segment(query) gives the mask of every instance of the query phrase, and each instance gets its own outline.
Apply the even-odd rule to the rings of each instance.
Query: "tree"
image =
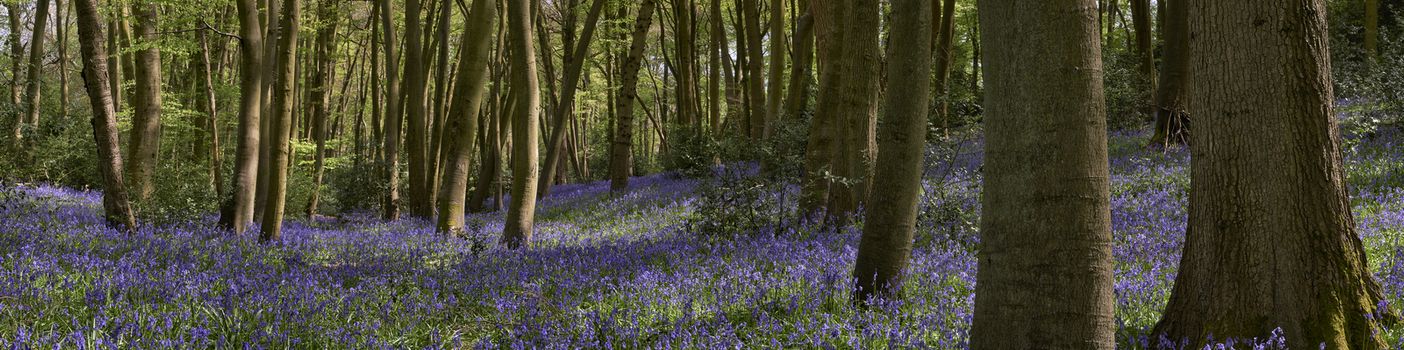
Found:
[[[851,2],[845,10],[850,13],[843,16],[841,29],[844,33],[836,44],[843,46],[843,55],[832,58],[838,86],[835,90],[820,91],[821,103],[832,103],[829,108],[822,107],[817,111],[836,128],[829,130],[837,143],[831,151],[830,167],[833,177],[843,181],[830,188],[827,207],[829,216],[837,222],[847,220],[849,214],[857,210],[867,196],[869,187],[873,161],[876,157],[875,133],[880,62],[878,62],[880,10],[879,1],[864,0]]]
[[[610,168],[611,191],[623,191],[627,189],[629,178],[632,174],[633,108],[637,98],[637,90],[638,72],[640,68],[649,28],[651,27],[655,0],[642,0],[631,36],[631,42],[620,72],[621,77],[621,86],[615,99],[615,130],[610,151]]]
[[[1136,53],[1139,60],[1139,69],[1142,77],[1149,85],[1149,89],[1154,96],[1156,80],[1156,71],[1150,8],[1150,0],[1131,0],[1133,24],[1135,31]]]
[[[948,96],[951,72],[954,61],[953,53],[955,25],[955,0],[945,0],[941,12],[939,32],[935,36],[937,43],[934,48],[935,56],[935,77],[933,81],[935,92],[938,97],[939,106],[936,112],[940,115],[942,132],[948,134],[950,127],[950,119],[949,108],[950,96]]]
[[[104,43],[105,34],[95,0],[75,0],[75,8],[83,66],[82,74],[93,113],[91,119],[99,162],[98,166],[103,182],[103,196],[104,216],[108,226],[131,233],[136,230],[135,219],[128,199],[126,186],[121,169],[123,161],[118,143],[118,136],[116,112],[110,93],[107,72],[108,56]]]
[[[1154,131],[1150,144],[1154,146],[1167,146],[1171,144],[1183,144],[1188,141],[1190,116],[1187,111],[1188,87],[1187,80],[1190,73],[1190,68],[1188,56],[1190,51],[1189,40],[1188,17],[1186,0],[1162,0],[1166,10],[1162,16],[1164,52],[1158,86],[1155,92],[1155,112]]]
[[[25,94],[27,101],[23,123],[32,128],[38,127],[40,115],[41,90],[43,66],[43,60],[45,53],[45,45],[50,4],[50,0],[37,0],[36,10],[33,16],[33,27],[31,33],[28,74]]]
[[[315,64],[310,81],[311,123],[310,127],[316,147],[314,158],[313,186],[306,209],[306,216],[311,217],[317,214],[320,199],[320,194],[323,181],[327,149],[326,142],[329,133],[327,125],[331,107],[331,81],[334,77],[335,55],[337,48],[337,28],[339,24],[339,5],[333,0],[320,0],[318,7],[318,17],[322,22],[317,31],[315,47]]]
[[[7,47],[8,45],[11,66],[10,75],[10,105],[17,109],[21,104],[21,95],[23,86],[20,82],[21,65],[24,49],[21,39],[22,22],[19,2],[7,2],[4,4],[8,16]],[[14,114],[15,119],[13,124],[12,137],[16,139],[20,138],[20,133],[24,118],[18,114]]]
[[[783,97],[783,78],[786,52],[784,36],[784,0],[770,0],[769,45],[770,59],[769,74],[766,95],[766,122],[762,127],[762,135],[768,138],[771,133],[775,123],[781,118]]]
[[[453,97],[457,102],[452,105],[447,120],[444,149],[448,152],[443,172],[445,178],[438,193],[438,216],[437,229],[440,233],[457,234],[462,230],[471,160],[477,135],[479,112],[487,83],[492,35],[498,16],[494,0],[474,0],[472,12],[466,13],[468,28],[462,36],[460,45],[462,53],[459,59],[459,71]]]
[[[420,17],[422,12],[420,0],[405,0],[404,65],[404,82],[403,89],[407,89],[403,107],[408,129],[405,134],[405,144],[408,157],[409,191],[409,209],[413,215],[421,217],[432,217],[432,200],[427,173],[427,153],[426,146],[428,131],[425,101],[428,87],[422,41],[423,32]]]
[[[744,128],[745,134],[752,140],[760,140],[764,138],[765,125],[767,125],[766,114],[764,55],[762,48],[762,31],[760,23],[760,14],[761,10],[759,0],[740,0],[741,11],[744,22],[744,31],[738,31],[738,36],[744,36],[746,61],[746,95],[748,99],[747,123]]]
[[[1264,336],[1279,327],[1291,348],[1365,349],[1384,349],[1379,324],[1396,318],[1389,309],[1379,307],[1383,297],[1379,284],[1374,280],[1351,214],[1340,149],[1341,139],[1333,110],[1325,0],[1262,1],[1199,1],[1189,2],[1191,80],[1197,84],[1190,93],[1189,108],[1199,127],[1193,132],[1189,216],[1184,249],[1170,300],[1154,333],[1196,348],[1211,333],[1215,338]]]
[[[384,204],[383,218],[387,220],[395,220],[399,218],[401,201],[399,190],[400,175],[399,168],[399,143],[402,123],[400,97],[400,83],[397,76],[399,62],[392,18],[393,14],[392,2],[388,0],[379,0],[381,28],[384,39],[383,46],[384,50],[385,90],[384,146],[386,182],[388,187]]]
[[[564,68],[560,96],[560,104],[553,112],[551,123],[552,128],[546,146],[546,158],[544,162],[538,187],[538,197],[543,198],[549,194],[552,181],[558,170],[565,141],[566,131],[574,113],[574,106],[578,88],[592,41],[593,35],[604,6],[609,0],[593,0],[585,21],[579,41],[573,44],[574,23],[568,23],[562,28],[565,48],[562,59]]]
[[[1363,47],[1366,53],[1371,58],[1377,58],[1379,54],[1379,50],[1378,46],[1380,33],[1379,34],[1380,11],[1380,0],[1364,0],[1364,30]]]
[[[900,287],[912,249],[914,228],[921,187],[927,125],[926,113],[930,100],[929,92],[931,76],[928,72],[931,62],[929,38],[932,30],[931,0],[893,0],[890,40],[907,45],[889,45],[887,57],[887,92],[884,102],[886,115],[879,129],[880,150],[874,177],[889,185],[883,190],[874,192],[864,225],[854,270],[855,281],[854,302],[861,304],[873,296],[890,297]]]
[[[161,54],[156,42],[158,38],[158,4],[143,0],[136,5],[136,27],[137,35],[144,47],[136,51],[135,70],[134,75],[136,84],[133,93],[134,110],[128,145],[126,172],[138,202],[148,201],[155,191],[154,176],[161,135],[162,89]]]
[[[982,213],[971,349],[1080,348],[1113,349],[1115,335],[1108,156],[1100,38],[1095,20],[1097,8],[1095,0],[1059,1],[1014,1],[982,0],[978,3],[986,63],[986,145]]]
[[[289,162],[291,127],[294,107],[293,100],[294,94],[296,54],[298,47],[299,28],[301,7],[299,0],[285,0],[283,6],[283,12],[280,24],[282,28],[278,45],[277,72],[278,78],[272,101],[273,108],[270,122],[272,139],[270,143],[273,157],[269,162],[270,167],[266,169],[268,181],[265,207],[261,221],[262,229],[259,241],[266,242],[276,241],[280,239],[282,221],[286,202],[287,174]]]
[[[238,134],[231,188],[221,209],[220,225],[236,234],[243,233],[254,218],[254,200],[259,160],[261,114],[263,102],[262,98],[263,54],[263,33],[256,0],[236,0],[236,6],[240,29],[239,43],[240,47],[240,96]]]
[[[507,7],[509,28],[508,33],[512,52],[511,73],[512,93],[517,95],[517,104],[512,110],[512,137],[513,149],[511,202],[506,217],[501,241],[506,247],[514,249],[530,245],[533,229],[536,194],[538,142],[538,111],[540,107],[539,84],[537,79],[536,56],[531,52],[534,45],[532,37],[533,20],[529,8],[529,0],[510,0]]]
[[[813,7],[810,3],[811,0],[798,0],[796,10],[801,11],[792,39],[792,61],[784,115],[795,117],[808,110],[809,88],[812,77],[812,64],[814,57],[814,39],[815,41]]]

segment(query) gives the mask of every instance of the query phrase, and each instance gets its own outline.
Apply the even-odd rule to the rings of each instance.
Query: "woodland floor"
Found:
[[[712,218],[698,218],[697,208],[710,205],[697,194],[709,184],[664,173],[634,179],[628,195],[610,197],[607,182],[560,186],[540,207],[534,249],[510,252],[494,245],[503,221],[500,213],[470,215],[471,236],[465,239],[436,236],[429,222],[413,219],[384,223],[365,215],[288,223],[282,244],[265,246],[248,237],[227,237],[213,228],[213,219],[145,229],[131,238],[101,227],[99,194],[42,186],[11,187],[0,191],[0,346],[119,348],[216,347],[285,348],[793,348],[966,348],[973,300],[981,143],[976,140],[932,152],[905,299],[860,311],[847,303],[858,231],[826,232],[780,219],[764,223],[762,233],[742,232],[732,239],[701,238],[689,229]],[[1149,345],[1142,333],[1154,324],[1169,294],[1184,234],[1188,152],[1146,150],[1144,132],[1117,132],[1111,137],[1112,194],[1118,337],[1122,349]],[[1404,294],[1404,133],[1388,129],[1366,137],[1348,137],[1346,153],[1355,217],[1373,269],[1397,310]],[[761,198],[792,208],[793,187]],[[1398,329],[1385,332],[1393,347],[1404,346]],[[762,218],[786,217],[778,213],[759,213]]]

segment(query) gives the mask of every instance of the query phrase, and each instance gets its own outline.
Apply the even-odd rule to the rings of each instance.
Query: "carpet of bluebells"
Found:
[[[533,249],[512,252],[495,246],[502,213],[470,214],[467,238],[436,236],[429,221],[414,219],[382,223],[366,213],[288,223],[281,244],[266,246],[249,237],[230,237],[213,228],[213,218],[164,227],[145,227],[133,238],[102,227],[99,194],[45,186],[11,185],[0,191],[0,347],[9,348],[642,348],[966,348],[971,320],[978,234],[981,143],[975,137],[930,151],[916,244],[904,298],[861,311],[849,304],[850,275],[858,239],[857,229],[830,230],[778,220],[730,239],[701,238],[689,229],[708,219],[695,214],[706,203],[696,194],[714,182],[663,174],[635,178],[627,195],[610,196],[606,182],[560,186],[540,207]],[[1114,133],[1111,141],[1112,195],[1118,338],[1120,348],[1146,348],[1155,343],[1144,335],[1166,303],[1179,257],[1186,217],[1188,154],[1183,150],[1147,150],[1144,132]],[[1349,138],[1346,155],[1356,217],[1373,269],[1395,305],[1404,305],[1404,241],[1404,133],[1386,130]],[[761,217],[786,217],[795,189],[789,185],[761,199],[783,203]],[[1269,348],[1280,340],[1264,339],[1237,348]],[[1385,331],[1392,346],[1401,347],[1400,330]]]

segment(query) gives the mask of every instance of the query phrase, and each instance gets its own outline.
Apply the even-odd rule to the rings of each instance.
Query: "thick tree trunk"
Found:
[[[839,90],[831,92],[830,99],[836,99],[832,114],[824,118],[831,120],[837,128],[833,129],[838,144],[833,155],[832,165],[833,175],[845,182],[831,188],[827,207],[829,216],[837,222],[848,220],[850,214],[857,210],[867,196],[872,168],[872,162],[876,157],[875,131],[880,62],[876,54],[879,50],[879,2],[874,0],[851,2],[843,28],[843,41],[837,44],[845,46],[843,55],[837,58],[835,70],[841,84]]]
[[[809,216],[817,214],[824,208],[831,189],[829,173],[833,170],[831,163],[835,155],[834,142],[837,136],[834,130],[841,115],[836,113],[838,99],[836,94],[844,82],[834,67],[837,60],[845,55],[845,45],[840,45],[846,32],[839,30],[848,16],[849,5],[844,2],[817,1],[813,3],[812,11],[817,32],[816,40],[818,51],[819,82],[817,100],[817,107],[809,128],[804,155],[804,178],[801,183],[801,192],[798,205],[802,215]]]
[[[746,50],[746,95],[749,100],[747,112],[747,123],[744,129],[747,136],[752,140],[760,140],[764,138],[764,134],[767,123],[766,114],[764,55],[762,48],[762,31],[760,23],[760,5],[759,0],[739,0],[744,21],[744,32],[737,34],[744,37]]]
[[[632,156],[633,132],[633,109],[637,99],[638,72],[641,66],[648,31],[652,24],[652,18],[655,6],[655,0],[643,0],[631,35],[631,42],[628,54],[619,73],[621,77],[621,87],[615,99],[616,121],[614,138],[610,150],[610,169],[611,191],[626,191],[633,166]]]
[[[74,4],[76,12],[80,46],[83,63],[83,78],[93,113],[91,121],[100,162],[98,167],[103,181],[103,196],[104,216],[109,226],[132,234],[136,228],[134,216],[129,202],[122,172],[123,162],[118,142],[118,136],[116,112],[110,92],[107,73],[108,55],[104,46],[104,35],[99,12],[94,0],[76,0]]]
[[[1155,118],[1154,133],[1150,142],[1150,146],[1168,146],[1172,144],[1185,144],[1189,139],[1189,127],[1190,117],[1187,110],[1189,86],[1187,80],[1190,74],[1189,53],[1188,3],[1184,0],[1160,0],[1166,3],[1166,13],[1161,16],[1164,27],[1163,34],[1164,50],[1162,67],[1155,96]]]
[[[161,90],[161,55],[159,49],[153,44],[136,52],[135,86],[133,96],[135,107],[129,139],[126,172],[137,202],[142,202],[149,200],[155,191],[154,176],[160,144],[162,103]],[[136,17],[137,21],[136,29],[138,38],[144,43],[152,43],[158,39],[157,4],[148,2],[137,3]]]
[[[881,191],[874,192],[867,214],[857,255],[854,273],[855,280],[854,302],[861,305],[871,297],[892,297],[901,286],[911,251],[923,170],[927,124],[926,113],[930,100],[929,91],[931,76],[928,72],[931,65],[930,40],[925,40],[932,32],[931,0],[893,0],[890,41],[907,45],[889,45],[887,57],[887,93],[884,100],[885,122],[880,127],[880,150],[875,177],[888,185]]]
[[[1108,155],[1100,38],[1094,18],[1097,9],[1095,0],[1018,2],[981,0],[979,4],[983,35],[981,40],[987,44],[986,157],[979,258],[971,339],[971,349],[1016,349],[1039,348],[1113,349],[1115,330]]]
[[[242,234],[254,218],[254,199],[256,187],[261,139],[262,86],[263,68],[263,33],[256,0],[237,0],[236,4],[240,25],[240,96],[238,136],[232,180],[231,189],[221,210],[220,225],[236,234]]]
[[[1151,14],[1150,0],[1132,0],[1132,21],[1135,28],[1136,52],[1139,59],[1139,68],[1142,78],[1146,80],[1153,97],[1156,87],[1156,69]]]
[[[540,106],[539,85],[536,66],[536,56],[532,53],[534,45],[532,35],[533,21],[529,7],[529,0],[510,0],[507,5],[510,47],[514,55],[511,63],[513,92],[517,95],[518,105],[513,109],[512,122],[512,139],[513,147],[511,201],[505,220],[501,243],[511,250],[531,245],[536,203],[536,184],[539,171],[537,162],[538,152],[538,113]]]
[[[387,220],[395,220],[399,218],[401,201],[399,190],[400,175],[399,168],[399,144],[402,124],[400,98],[400,86],[397,74],[399,64],[392,17],[394,12],[390,0],[379,0],[380,12],[380,28],[384,37],[383,45],[385,57],[384,64],[385,70],[385,114],[383,132],[386,179],[388,188],[383,206],[384,211],[383,218]]]
[[[785,116],[796,117],[808,111],[809,89],[812,77],[812,67],[814,56],[814,39],[815,41],[813,6],[810,4],[811,0],[799,0],[797,10],[802,11],[798,19],[793,38],[793,61],[791,65],[790,77],[785,104]]]
[[[558,171],[565,138],[566,125],[570,124],[574,114],[575,98],[597,23],[607,0],[594,0],[590,8],[579,40],[572,49],[570,42],[566,42],[566,48],[562,58],[564,68],[561,89],[561,96],[559,104],[554,111],[551,122],[552,130],[546,145],[546,158],[543,165],[537,194],[540,199],[549,195],[553,179]],[[570,27],[562,30],[573,33],[573,22]]]
[[[1362,349],[1384,349],[1380,324],[1397,318],[1390,309],[1382,308],[1383,292],[1371,273],[1352,215],[1340,149],[1341,141],[1334,112],[1325,0],[1262,1],[1198,1],[1190,1],[1191,63],[1195,87],[1188,104],[1199,126],[1193,134],[1189,215],[1185,245],[1171,297],[1155,333],[1197,348],[1211,333],[1216,339],[1262,337],[1279,327],[1290,348]]]
[[[33,16],[33,24],[31,35],[25,98],[26,102],[24,122],[30,128],[37,128],[39,124],[41,101],[41,90],[43,66],[43,60],[45,53],[45,43],[47,39],[48,19],[50,11],[50,0],[37,0],[36,10]]]
[[[677,83],[674,88],[675,93],[677,116],[674,121],[678,131],[685,132],[694,132],[699,118],[699,111],[695,109],[697,95],[692,94],[697,84],[695,71],[697,57],[694,19],[695,11],[693,0],[672,0],[675,21],[676,49],[675,71],[674,75]]]
[[[405,113],[407,128],[405,135],[405,144],[408,158],[409,190],[408,206],[411,214],[421,217],[432,217],[432,199],[428,186],[426,150],[428,135],[425,101],[427,85],[425,61],[423,57],[424,46],[422,45],[423,33],[420,16],[422,12],[420,0],[405,0],[405,45],[404,86],[406,90]]]
[[[293,102],[296,78],[294,68],[297,56],[301,6],[299,0],[285,0],[280,25],[282,27],[278,45],[277,72],[278,77],[272,104],[271,133],[274,137],[271,141],[272,157],[267,177],[268,181],[265,207],[261,220],[262,230],[260,236],[262,242],[272,242],[280,239],[282,221],[286,202],[287,174],[289,162],[291,127],[294,109]]]
[[[273,113],[272,106],[274,86],[279,78],[276,72],[279,53],[277,46],[279,41],[279,11],[278,0],[263,0],[265,15],[263,21],[264,36],[263,63],[265,67],[262,71],[262,99],[260,129],[261,139],[258,172],[255,200],[255,216],[260,218],[264,216],[263,210],[267,207],[266,202],[269,169],[272,165],[272,142],[276,137],[271,133],[272,129]]]
[[[453,104],[447,119],[444,148],[447,152],[442,184],[438,194],[438,215],[437,230],[441,233],[457,235],[462,233],[469,172],[477,134],[479,111],[488,80],[489,56],[497,17],[495,0],[474,0],[472,11],[466,14],[468,26],[463,35],[460,44],[461,52],[453,99],[459,101]]]
[[[315,65],[313,69],[311,83],[308,89],[311,95],[311,136],[316,145],[314,156],[313,185],[305,213],[310,218],[317,214],[320,201],[320,194],[323,183],[326,153],[327,153],[326,143],[328,136],[328,117],[330,113],[332,79],[335,75],[333,71],[338,43],[337,34],[340,12],[334,0],[320,0],[318,7],[318,18],[322,22],[317,32],[316,40]]]

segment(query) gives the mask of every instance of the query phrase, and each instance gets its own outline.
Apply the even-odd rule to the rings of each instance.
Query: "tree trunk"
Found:
[[[979,258],[971,339],[971,349],[1073,348],[1082,349],[1113,349],[1115,330],[1108,154],[1100,38],[1095,21],[1095,0],[1018,2],[981,0],[979,6],[987,59],[986,159]]]
[[[1190,117],[1187,110],[1188,98],[1188,79],[1190,72],[1189,51],[1188,5],[1185,0],[1160,0],[1166,2],[1166,12],[1162,17],[1164,24],[1163,38],[1164,48],[1162,71],[1159,75],[1159,81],[1155,96],[1155,118],[1154,133],[1150,143],[1153,146],[1168,146],[1172,144],[1185,144],[1189,139],[1189,127]]]
[[[60,81],[59,120],[67,120],[69,115],[68,107],[68,99],[70,94],[70,90],[68,66],[69,62],[68,55],[69,32],[71,11],[68,6],[60,0],[55,0],[57,9],[56,19],[58,20],[56,28],[58,39],[58,46],[57,50],[58,60],[58,72]]]
[[[711,31],[709,39],[709,57],[707,98],[709,102],[708,107],[708,120],[710,135],[714,138],[722,136],[721,130],[722,100],[721,90],[722,70],[722,58],[723,52],[721,48],[725,43],[725,33],[721,23],[722,19],[719,12],[719,4],[721,0],[711,0],[712,4],[709,8],[709,24]]]
[[[747,121],[745,134],[752,140],[763,140],[766,123],[766,106],[764,68],[764,53],[761,47],[762,43],[762,31],[760,23],[760,5],[759,0],[739,0],[744,21],[744,33],[737,33],[743,35],[746,42],[746,92],[749,99]]]
[[[552,129],[546,147],[546,157],[538,186],[538,198],[544,198],[549,194],[552,183],[551,179],[557,174],[561,161],[561,154],[564,143],[566,127],[573,120],[575,99],[576,94],[585,63],[589,55],[589,50],[598,20],[607,0],[594,0],[587,15],[580,39],[572,49],[567,41],[562,60],[564,68],[561,90],[561,98],[559,104],[554,111],[551,122]],[[570,27],[562,29],[573,31],[573,22]]]
[[[837,60],[844,56],[846,46],[840,45],[846,32],[839,30],[848,16],[849,3],[841,2],[818,1],[813,3],[812,11],[817,32],[816,40],[818,51],[819,82],[817,101],[817,107],[809,128],[804,155],[804,177],[801,183],[801,192],[798,206],[802,215],[809,216],[819,213],[824,207],[831,189],[830,173],[832,169],[831,163],[835,153],[835,127],[841,115],[836,113],[838,99],[836,94],[844,82],[834,67]]]
[[[50,0],[37,0],[36,10],[33,16],[33,27],[31,33],[30,47],[25,98],[26,102],[24,122],[30,128],[37,128],[39,124],[41,101],[41,90],[43,66],[43,60],[45,53],[45,45],[50,7]]]
[[[849,215],[858,209],[867,196],[873,161],[876,157],[875,131],[880,62],[876,54],[879,50],[879,5],[877,0],[866,0],[853,3],[846,9],[852,13],[846,19],[842,30],[846,32],[843,36],[844,54],[836,59],[836,73],[842,86],[830,96],[836,105],[829,110],[834,114],[828,116],[837,128],[833,130],[838,144],[833,155],[832,168],[834,176],[845,181],[837,186],[831,186],[828,207],[828,216],[836,221],[847,221]]]
[[[392,17],[394,12],[390,0],[379,0],[380,10],[381,30],[384,37],[385,96],[384,143],[383,151],[385,155],[386,179],[388,188],[384,205],[383,218],[387,220],[395,220],[399,219],[401,202],[399,190],[400,175],[399,168],[399,144],[402,122],[400,100],[400,86],[397,75],[397,70],[399,65]]]
[[[955,27],[955,0],[945,0],[942,8],[937,45],[935,47],[935,70],[934,88],[939,104],[936,111],[942,121],[940,126],[943,133],[948,134],[951,126],[951,116],[949,112],[949,80],[954,61],[953,52],[953,42]]]
[[[502,129],[500,120],[505,116],[512,96],[504,96],[504,84],[493,84],[488,95],[492,99],[492,103],[484,113],[480,113],[482,127],[484,132],[479,141],[482,146],[481,159],[477,179],[467,205],[467,211],[475,213],[482,212],[487,210],[485,202],[492,192],[498,179],[501,166],[503,146],[501,140]],[[492,74],[492,81],[503,81],[506,71],[505,59],[507,52],[505,26],[504,21],[498,20],[496,54],[490,66]]]
[[[517,106],[512,109],[512,139],[513,147],[511,204],[506,215],[501,243],[510,249],[517,249],[531,244],[536,203],[536,185],[539,170],[537,162],[538,152],[538,113],[540,106],[539,85],[536,66],[536,56],[533,52],[533,19],[530,13],[529,0],[510,0],[507,5],[510,46],[514,56],[511,62],[513,93],[517,95]]]
[[[1150,0],[1131,0],[1133,23],[1135,28],[1136,52],[1140,61],[1139,67],[1142,78],[1146,80],[1153,97],[1156,87],[1156,69],[1151,16]]]
[[[249,223],[254,220],[253,213],[261,138],[262,87],[263,67],[263,33],[256,0],[237,0],[236,4],[240,23],[240,96],[238,136],[232,180],[231,189],[221,210],[220,226],[241,235],[247,228]]]
[[[799,0],[797,10],[802,12],[798,19],[793,38],[793,51],[790,77],[785,106],[785,115],[792,117],[798,116],[808,111],[809,87],[812,77],[812,65],[814,57],[814,39],[815,41],[813,6],[810,4],[811,0]]]
[[[784,95],[783,87],[785,63],[787,51],[785,46],[784,29],[784,0],[770,0],[769,37],[769,49],[770,59],[769,74],[766,95],[766,122],[762,127],[762,136],[767,139],[773,132],[773,128],[782,116],[782,106]]]
[[[76,12],[81,55],[82,55],[84,84],[93,111],[91,121],[100,162],[98,166],[103,182],[103,197],[104,215],[107,225],[130,234],[135,232],[136,227],[133,213],[129,201],[122,171],[123,162],[118,142],[118,136],[116,112],[110,92],[107,73],[108,55],[104,46],[104,35],[99,12],[94,0],[76,0],[74,4]]]
[[[161,62],[160,51],[153,42],[158,40],[157,4],[148,2],[137,3],[136,18],[136,28],[138,39],[147,47],[136,52],[135,85],[133,94],[135,110],[132,119],[132,127],[130,132],[126,168],[127,176],[130,180],[137,202],[144,202],[150,199],[155,190],[154,176],[160,144],[162,103],[161,90]]]
[[[217,194],[224,193],[222,174],[220,170],[222,164],[220,142],[218,132],[218,111],[214,85],[213,68],[210,58],[210,50],[206,30],[199,30],[197,34],[201,47],[201,57],[204,91],[204,97],[203,102],[207,116],[205,131],[209,138],[208,171],[212,183],[211,189]]]
[[[405,114],[408,129],[405,134],[405,143],[408,157],[409,177],[409,209],[412,215],[422,217],[432,217],[432,199],[428,186],[426,150],[427,132],[425,99],[427,86],[422,42],[421,9],[420,0],[405,0],[405,43],[404,88],[406,89]]]
[[[272,165],[272,144],[276,137],[272,133],[273,109],[273,91],[278,79],[275,68],[277,67],[279,52],[277,47],[279,40],[279,11],[278,0],[263,0],[265,7],[263,25],[264,32],[263,63],[265,67],[262,71],[262,96],[260,135],[261,140],[260,149],[257,183],[254,208],[256,216],[260,218],[264,216],[263,210],[267,207],[267,191],[269,169]]]
[[[1377,58],[1379,54],[1378,44],[1380,35],[1379,31],[1380,13],[1380,0],[1364,0],[1364,31],[1363,46],[1366,53],[1372,59]]]
[[[1371,273],[1352,215],[1340,149],[1341,141],[1334,112],[1325,0],[1259,1],[1193,1],[1189,9],[1192,71],[1195,86],[1188,107],[1202,126],[1193,133],[1188,226],[1183,254],[1170,299],[1155,334],[1189,342],[1189,347],[1198,347],[1210,333],[1217,339],[1263,337],[1279,327],[1290,348],[1365,349],[1384,349],[1380,323],[1393,321],[1397,315],[1382,306],[1383,292]]]
[[[621,77],[621,87],[615,99],[617,119],[614,138],[610,150],[610,169],[611,191],[619,192],[627,189],[632,170],[633,116],[633,109],[637,99],[637,83],[648,32],[651,25],[656,0],[643,0],[631,36],[631,42],[628,54],[619,73]]]
[[[5,6],[9,20],[7,42],[11,64],[10,75],[10,105],[17,110],[21,105],[21,99],[23,87],[20,78],[22,67],[24,48],[21,40],[22,22],[19,2],[6,2]],[[23,123],[23,116],[15,112],[12,127],[12,137],[18,139],[20,135],[20,129]]]
[[[459,101],[453,104],[447,119],[444,148],[448,152],[443,173],[444,179],[438,194],[438,215],[437,230],[441,233],[457,235],[462,234],[469,171],[478,127],[477,118],[488,80],[489,57],[492,41],[492,32],[497,18],[495,0],[474,0],[472,11],[466,14],[468,27],[464,32],[459,46],[461,50],[459,69],[453,99]]]
[[[328,137],[327,120],[330,113],[332,79],[334,78],[333,68],[336,63],[334,55],[338,49],[337,28],[340,16],[339,5],[333,2],[339,0],[320,0],[318,7],[318,18],[322,22],[318,28],[316,39],[316,61],[312,74],[311,84],[308,88],[311,95],[311,136],[316,145],[314,157],[313,184],[305,213],[310,219],[317,214],[320,200],[320,195],[324,175],[326,152],[326,141]]]
[[[871,297],[892,297],[900,289],[911,251],[923,170],[927,124],[926,113],[930,100],[929,91],[931,76],[928,72],[931,65],[930,42],[932,27],[932,0],[893,0],[890,41],[907,45],[889,45],[887,56],[887,93],[884,100],[885,122],[880,127],[880,149],[875,176],[887,185],[885,189],[873,193],[858,250],[854,273],[856,283],[853,297],[856,304],[862,305]]]
[[[267,199],[261,220],[262,228],[260,240],[265,243],[279,240],[286,201],[287,175],[289,163],[291,128],[294,111],[293,102],[296,78],[294,68],[298,46],[299,29],[301,7],[299,0],[284,0],[278,49],[277,68],[278,81],[273,98],[273,112],[270,124],[273,137],[271,144],[273,158],[269,162],[268,174]]]

